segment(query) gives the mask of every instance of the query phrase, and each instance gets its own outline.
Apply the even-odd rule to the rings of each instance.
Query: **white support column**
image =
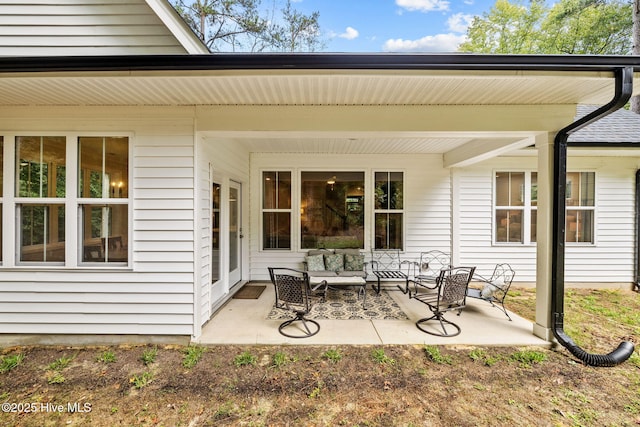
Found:
[[[535,142],[538,153],[538,165],[537,184],[538,188],[537,213],[537,259],[536,282],[536,313],[533,334],[548,341],[553,341],[551,310],[552,256],[552,220],[553,214],[552,210],[553,180],[553,150],[555,134],[548,133],[537,136]]]

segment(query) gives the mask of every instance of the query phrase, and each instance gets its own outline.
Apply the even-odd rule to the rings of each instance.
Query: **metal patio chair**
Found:
[[[312,336],[318,333],[320,329],[319,323],[314,320],[304,317],[310,312],[313,302],[312,289],[309,282],[309,276],[307,272],[297,270],[288,268],[278,268],[268,267],[269,273],[275,287],[276,301],[276,307],[290,310],[294,313],[295,317],[284,322],[278,328],[280,333],[285,336],[292,338],[304,338]],[[315,290],[319,290],[324,296],[326,293],[326,282],[315,287]]]
[[[444,318],[444,314],[449,311],[457,310],[459,316],[466,303],[466,297],[467,289],[475,271],[475,267],[453,267],[455,268],[442,269],[436,281],[436,287],[429,292],[425,292],[419,293],[417,289],[410,293],[410,297],[419,301],[427,305],[432,314],[432,316],[419,319],[416,323],[417,328],[424,332],[432,335],[448,337],[455,336],[461,332],[461,328],[456,324]],[[432,320],[438,320],[441,331],[433,327],[426,326],[426,323]],[[456,330],[452,332],[447,330],[447,326],[451,326]],[[415,282],[411,282],[415,286],[417,286]]]
[[[418,262],[414,262],[412,266],[412,273],[408,281],[414,283],[414,288],[417,286],[428,289],[434,289],[437,285],[437,280],[442,270],[452,267],[450,255],[439,250],[430,250],[432,251],[421,252],[420,257]]]
[[[467,291],[467,296],[473,298],[485,300],[495,307],[501,309],[510,321],[512,320],[505,308],[504,303],[510,287],[515,276],[515,272],[509,264],[505,263],[501,263],[496,265],[492,275],[488,279],[476,274],[474,278],[484,284],[482,289],[469,288]]]

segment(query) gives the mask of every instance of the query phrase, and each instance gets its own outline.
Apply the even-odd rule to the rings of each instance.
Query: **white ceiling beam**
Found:
[[[445,168],[458,167],[463,167],[504,154],[516,150],[535,144],[534,135],[523,139],[509,138],[475,139],[467,143],[448,152],[443,155],[443,164]]]

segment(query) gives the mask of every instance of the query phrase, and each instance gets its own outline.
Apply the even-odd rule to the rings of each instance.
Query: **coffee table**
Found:
[[[366,281],[364,278],[357,276],[309,276],[310,285],[315,285],[322,284],[322,282],[326,282],[327,286],[335,287],[339,287],[354,286],[359,287],[358,294],[362,293],[363,297],[362,305],[363,309],[366,309]]]

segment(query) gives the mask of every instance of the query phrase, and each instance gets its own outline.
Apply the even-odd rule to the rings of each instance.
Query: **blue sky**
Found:
[[[467,27],[473,17],[488,12],[494,4],[494,0],[292,0],[292,6],[303,13],[308,14],[316,10],[320,12],[320,23],[326,45],[324,51],[331,52],[452,52],[463,39]]]

